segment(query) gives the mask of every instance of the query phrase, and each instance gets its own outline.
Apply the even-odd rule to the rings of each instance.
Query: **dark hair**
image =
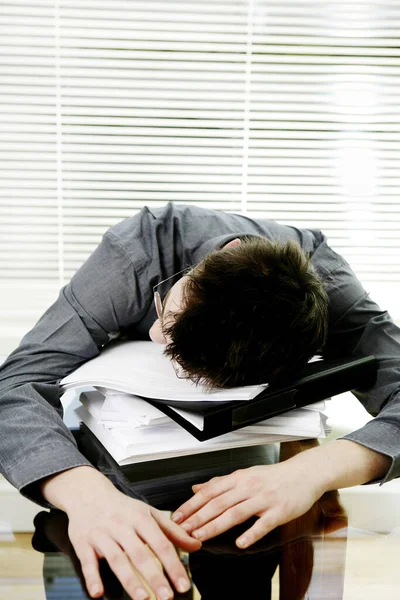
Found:
[[[183,309],[170,320],[164,331],[171,339],[164,352],[185,370],[191,379],[208,387],[230,387],[271,382],[294,376],[314,354],[321,350],[326,338],[328,299],[322,283],[315,272],[308,257],[296,242],[280,243],[254,237],[240,241],[239,245],[215,251],[206,257],[188,276],[183,293]]]

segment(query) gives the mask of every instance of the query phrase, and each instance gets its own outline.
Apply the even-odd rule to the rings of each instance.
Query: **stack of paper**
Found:
[[[314,437],[325,437],[327,431],[326,418],[322,413],[325,406],[324,402],[315,403],[217,437],[201,443],[173,420],[141,397],[169,400],[184,400],[190,410],[190,402],[215,401],[244,401],[252,399],[265,389],[267,385],[242,387],[226,390],[208,390],[188,380],[178,379],[170,361],[163,353],[163,347],[151,342],[135,342],[127,341],[117,343],[105,349],[99,356],[83,365],[61,382],[64,389],[85,389],[86,393],[81,394],[82,405],[76,411],[78,418],[85,423],[117,462],[121,465],[238,447]],[[174,407],[176,411],[197,427],[202,429],[202,417],[197,413]]]
[[[199,441],[159,410],[133,395],[104,396],[97,391],[82,393],[82,406],[76,409],[76,414],[89,428],[113,457],[117,463],[121,465],[232,448],[316,437],[326,437],[326,418],[320,411],[324,409],[325,403],[321,402],[278,416],[204,442]],[[149,411],[144,410],[142,405],[148,405]],[[129,412],[124,410],[129,404]]]

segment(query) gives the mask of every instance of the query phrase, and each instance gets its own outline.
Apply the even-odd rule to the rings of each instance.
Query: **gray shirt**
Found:
[[[98,355],[103,347],[119,332],[135,339],[149,339],[148,330],[156,318],[152,290],[154,285],[186,267],[195,265],[211,251],[220,247],[235,237],[246,234],[263,236],[278,241],[297,240],[306,253],[310,253],[313,266],[324,282],[329,298],[329,331],[324,353],[326,357],[349,355],[360,357],[373,354],[379,359],[378,377],[374,386],[367,391],[353,391],[374,419],[345,438],[392,457],[392,464],[383,482],[400,475],[400,331],[388,315],[371,300],[346,261],[328,246],[325,236],[319,231],[298,229],[266,220],[209,210],[194,206],[168,204],[164,207],[155,209],[144,208],[140,213],[110,228],[95,251],[61,291],[59,297],[0,368],[0,472],[25,495],[38,502],[45,504],[38,491],[38,480],[73,467],[90,464],[80,453],[70,432],[63,422],[59,381],[86,361]]]

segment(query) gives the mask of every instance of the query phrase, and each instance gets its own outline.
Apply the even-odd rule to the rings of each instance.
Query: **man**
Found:
[[[80,560],[90,594],[97,598],[102,592],[97,560],[104,556],[133,600],[142,600],[149,596],[132,568],[133,563],[160,600],[171,598],[174,592],[150,553],[149,548],[158,556],[176,589],[184,591],[189,584],[173,546],[195,551],[203,541],[254,515],[260,518],[237,542],[239,548],[248,546],[275,527],[304,513],[327,490],[393,478],[399,475],[400,388],[399,331],[387,314],[371,301],[344,259],[330,249],[322,233],[195,207],[168,205],[162,208],[141,210],[140,214],[111,228],[91,256],[62,290],[59,297],[5,363],[0,373],[0,464],[2,473],[25,495],[43,505],[58,507],[68,513],[70,539]],[[194,487],[195,495],[174,512],[175,523],[147,504],[123,495],[80,454],[61,417],[59,380],[85,361],[96,356],[111,338],[121,335],[148,340],[149,331],[154,341],[166,344],[167,353],[191,375],[211,384],[232,385],[286,377],[318,349],[327,356],[375,354],[380,360],[378,379],[372,390],[357,390],[356,395],[376,418],[360,430],[330,444],[314,448],[277,465],[263,465],[239,471]],[[152,288],[166,279],[166,285],[157,286],[158,320]],[[182,277],[182,268],[191,270]]]

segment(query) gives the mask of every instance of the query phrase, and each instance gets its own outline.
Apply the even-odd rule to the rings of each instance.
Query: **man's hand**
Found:
[[[319,498],[322,494],[319,487],[306,477],[303,471],[287,461],[280,464],[257,466],[238,471],[226,476],[213,478],[209,482],[192,487],[195,495],[174,513],[173,519],[196,538],[203,541],[218,535],[253,516],[259,517],[255,524],[236,540],[237,545],[242,548],[252,545],[276,527],[304,514]]]
[[[254,467],[237,471],[227,476],[214,478],[203,484],[193,486],[194,496],[177,509],[173,516],[173,520],[198,539],[202,541],[213,537],[254,516],[260,517],[255,524],[236,540],[237,546],[244,548],[254,543],[273,529],[302,515],[327,491],[353,486],[369,482],[384,476],[390,467],[391,461],[389,457],[349,440],[339,439],[327,444],[306,450],[281,463]]]
[[[180,527],[171,521],[166,514],[138,500],[133,499],[120,492],[102,475],[90,467],[79,467],[59,474],[45,482],[42,488],[43,494],[49,502],[66,512],[69,519],[69,536],[74,549],[80,561],[87,588],[92,597],[100,597],[104,592],[99,572],[98,559],[105,558],[113,571],[133,600],[144,600],[150,597],[133,567],[138,571],[159,600],[167,600],[173,597],[173,592],[157,561],[157,557],[177,590],[184,593],[191,585],[174,546],[190,551],[198,550],[201,544],[191,537]]]

